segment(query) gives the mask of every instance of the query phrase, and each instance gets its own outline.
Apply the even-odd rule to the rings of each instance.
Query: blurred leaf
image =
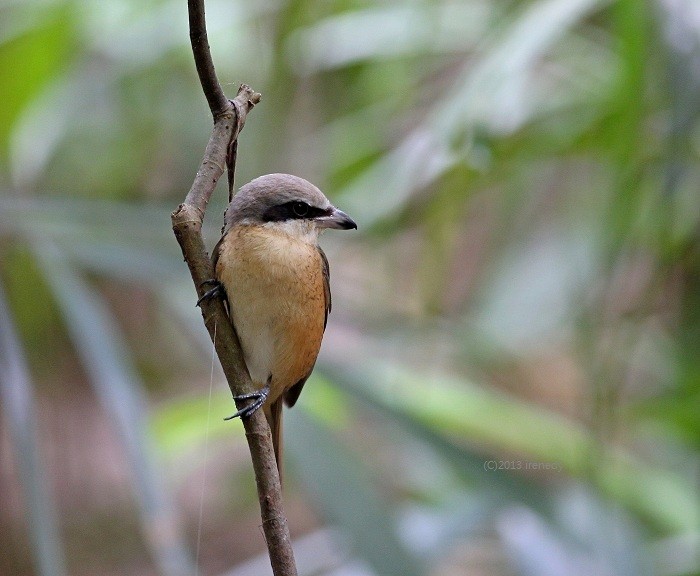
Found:
[[[286,413],[286,444],[295,464],[294,471],[321,506],[325,516],[346,528],[352,541],[353,549],[373,567],[377,574],[386,575],[407,576],[424,574],[421,559],[410,555],[398,540],[396,526],[392,521],[391,508],[378,491],[361,459],[342,445],[327,427],[304,414],[303,409]]]
[[[166,458],[180,456],[184,453],[198,451],[204,446],[207,435],[211,438],[222,437],[231,438],[232,424],[223,420],[235,410],[230,393],[218,391],[211,397],[195,397],[177,401],[158,408],[154,413],[151,419],[151,427],[159,452],[163,453]],[[243,437],[239,434],[239,439],[243,442]]]
[[[519,506],[510,507],[503,510],[496,522],[497,529],[518,573],[524,576],[586,576],[591,574],[617,576],[651,576],[654,572],[650,560],[629,523],[625,522],[619,510],[604,507],[602,503],[587,495],[583,498],[576,494],[568,493],[569,501],[560,502],[560,506],[568,508],[569,518],[558,518],[556,523],[550,523],[530,510]]]
[[[535,66],[545,57],[570,29],[595,10],[607,4],[611,0],[540,0],[528,4],[513,16],[507,25],[496,31],[486,44],[484,57],[480,58],[476,67],[467,69],[454,90],[437,109],[434,122],[437,133],[448,135],[449,141],[455,141],[455,135],[463,132],[467,126],[475,126],[496,134],[508,134],[514,132],[535,115],[545,111],[550,94],[541,102],[534,101],[530,90],[534,79]]]
[[[174,256],[178,254],[177,244],[173,243],[169,217],[173,207],[131,204],[105,201],[64,198],[28,198],[5,195],[0,197],[0,234],[30,238],[38,230],[49,237],[65,241],[79,250],[81,242],[87,244],[95,241],[108,242],[114,245],[139,246],[150,251],[162,252]]]
[[[193,573],[193,565],[183,541],[176,530],[171,530],[165,539],[160,528],[164,524],[173,527],[175,522],[165,488],[157,473],[145,426],[145,401],[137,373],[129,360],[130,356],[112,316],[96,292],[83,282],[76,271],[70,267],[62,253],[49,243],[37,241],[34,245],[34,252],[61,308],[69,331],[103,406],[112,419],[126,451],[134,476],[134,484],[139,497],[142,526],[160,570],[167,575],[187,575]]]
[[[521,455],[533,461],[562,465],[564,470],[583,479],[590,479],[591,467],[595,467],[594,479],[605,493],[646,516],[660,527],[672,531],[693,529],[696,513],[687,503],[700,504],[693,488],[687,480],[669,470],[653,468],[618,450],[601,453],[592,436],[577,424],[535,406],[530,406],[497,392],[460,380],[408,371],[396,365],[384,364],[360,371],[325,364],[322,368],[347,390],[360,394],[362,399],[381,408],[385,406],[399,411],[430,428],[458,446],[467,442],[486,442],[494,448]],[[507,456],[496,460],[510,460]]]
[[[21,345],[14,331],[13,323],[1,283],[0,284],[0,395],[3,411],[10,427],[11,439],[15,446],[15,455],[18,461],[19,475],[27,508],[30,534],[33,544],[37,574],[44,576],[62,576],[67,574],[64,556],[59,536],[57,519],[53,501],[47,490],[47,478],[41,459],[37,433],[37,413],[32,383]]]
[[[534,238],[524,239],[499,259],[490,264],[491,278],[478,296],[479,302],[477,317],[464,328],[472,331],[475,325],[481,333],[503,349],[523,353],[532,352],[532,347],[543,346],[550,340],[561,338],[562,327],[577,309],[578,299],[593,279],[598,256],[594,234],[579,223],[578,227],[558,230],[559,223],[550,222],[545,233],[535,234]]]
[[[377,60],[405,55],[435,52],[460,52],[465,50],[481,36],[492,22],[493,6],[481,0],[473,0],[464,2],[436,3],[431,4],[419,3],[407,4],[393,3],[356,10],[348,10],[321,20],[306,28],[298,28],[287,42],[286,52],[296,72],[301,75],[316,73],[325,69],[347,66],[362,60]]]
[[[309,386],[304,387],[304,409],[324,425],[332,429],[340,430],[350,422],[352,417],[346,403],[346,396],[326,378],[319,372],[314,372],[308,380]]]
[[[534,101],[530,89],[535,66],[572,26],[610,0],[542,0],[529,5],[514,17],[509,25],[500,30],[486,43],[484,56],[479,59],[477,66],[465,65],[463,74],[456,80],[450,93],[435,102],[431,101],[432,108],[420,115],[418,125],[392,150],[370,167],[343,191],[344,205],[360,222],[370,226],[398,211],[417,191],[432,183],[455,164],[464,161],[485,170],[482,151],[474,143],[481,132],[498,136],[510,134],[547,109],[551,91],[543,95],[542,101]]]
[[[25,7],[15,12],[8,8],[3,9],[5,21],[4,35],[0,39],[0,74],[4,80],[0,83],[0,101],[4,102],[0,109],[0,154],[4,155],[7,151],[8,137],[18,116],[29,101],[36,97],[41,89],[57,75],[61,74],[66,67],[69,54],[74,50],[76,32],[72,4],[56,2],[48,3],[28,2],[32,7]]]
[[[44,281],[42,274],[28,246],[17,243],[5,252],[2,263],[2,274],[4,278],[9,302],[25,352],[37,380],[41,380],[44,376],[52,376],[55,370],[56,356],[71,346],[67,338],[62,332],[61,316],[52,298],[51,291]]]

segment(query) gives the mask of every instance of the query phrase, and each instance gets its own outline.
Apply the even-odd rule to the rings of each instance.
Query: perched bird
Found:
[[[318,243],[319,234],[328,228],[343,229],[357,228],[356,224],[348,215],[334,207],[319,189],[304,179],[286,174],[270,174],[255,179],[242,187],[232,200],[226,211],[223,234],[212,255],[218,287],[223,288],[227,299],[230,319],[239,338],[249,374],[258,391],[235,399],[251,399],[251,403],[231,417],[245,417],[262,407],[270,425],[278,468],[281,473],[282,431],[282,403],[293,407],[314,367],[331,307],[328,260]]]

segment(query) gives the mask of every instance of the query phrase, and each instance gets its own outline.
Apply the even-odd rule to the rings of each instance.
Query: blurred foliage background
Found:
[[[359,232],[323,237],[331,265],[334,306],[318,366],[296,409],[286,412],[287,508],[302,575],[683,576],[700,573],[700,4],[695,0],[288,0],[208,0],[207,13],[214,60],[229,97],[243,81],[264,94],[240,138],[237,184],[268,172],[293,172],[316,183],[359,223]],[[170,212],[186,196],[212,125],[190,54],[185,0],[4,0],[0,10],[0,574],[264,575],[267,563],[249,461],[240,423],[222,422],[233,408],[195,305],[195,293],[170,228]],[[226,195],[222,185],[207,214],[209,245],[217,241]]]

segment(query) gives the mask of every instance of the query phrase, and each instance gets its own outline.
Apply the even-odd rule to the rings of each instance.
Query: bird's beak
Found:
[[[316,218],[317,227],[324,229],[329,228],[346,230],[349,229],[357,229],[357,224],[344,212],[334,207],[332,214]]]

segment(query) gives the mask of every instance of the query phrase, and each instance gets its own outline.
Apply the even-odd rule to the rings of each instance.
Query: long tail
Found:
[[[273,445],[275,454],[276,462],[281,484],[283,479],[282,451],[283,449],[282,426],[282,419],[283,397],[281,397],[270,405],[270,410],[265,412],[271,429]]]

